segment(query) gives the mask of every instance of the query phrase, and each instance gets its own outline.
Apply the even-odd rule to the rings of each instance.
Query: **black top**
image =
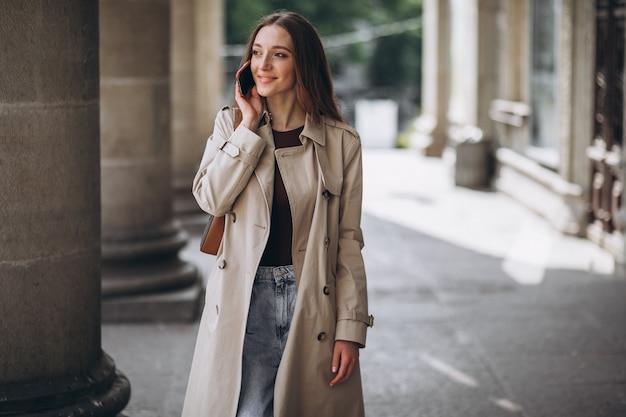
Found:
[[[292,264],[292,239],[293,229],[291,211],[288,198],[279,168],[275,161],[275,171],[274,190],[269,238],[260,263],[261,266],[283,266]],[[276,149],[298,146],[302,146],[299,136],[303,129],[303,126],[294,130],[283,132],[273,130],[274,143]]]

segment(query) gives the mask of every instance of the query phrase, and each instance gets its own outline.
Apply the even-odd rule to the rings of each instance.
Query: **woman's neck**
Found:
[[[274,130],[279,131],[289,131],[300,127],[304,125],[306,118],[306,113],[302,107],[298,103],[295,97],[287,100],[282,100],[270,96],[267,100],[267,108],[271,117],[271,125]]]

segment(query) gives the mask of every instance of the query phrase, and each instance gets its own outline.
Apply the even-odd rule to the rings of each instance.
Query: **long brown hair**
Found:
[[[280,26],[290,34],[294,47],[296,82],[296,96],[298,101],[307,113],[311,115],[318,124],[321,120],[321,116],[325,115],[340,121],[344,120],[335,97],[332,80],[328,63],[321,40],[316,30],[308,20],[299,14],[287,11],[277,11],[261,19],[257,26],[250,36],[242,63],[251,58],[254,42],[259,31],[265,26],[276,25]]]

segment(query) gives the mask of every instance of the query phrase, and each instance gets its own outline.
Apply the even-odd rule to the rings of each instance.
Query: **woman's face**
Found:
[[[267,98],[282,95],[286,95],[295,94],[296,77],[295,70],[295,61],[293,43],[291,37],[287,31],[281,27],[276,25],[264,26],[258,33],[253,43],[251,62],[251,68],[257,88],[258,94]]]

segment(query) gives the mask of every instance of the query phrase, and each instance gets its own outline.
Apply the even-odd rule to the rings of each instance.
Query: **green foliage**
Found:
[[[368,73],[371,84],[376,87],[391,87],[397,89],[401,89],[406,85],[419,85],[421,76],[421,36],[415,31],[413,32],[407,32],[378,39],[368,69]]]
[[[407,86],[418,86],[421,81],[421,59],[422,41],[421,30],[415,30],[380,38],[376,40],[368,70],[369,80],[373,87],[390,87],[397,91]],[[400,21],[421,16],[422,0],[378,0],[381,5],[380,9],[384,11],[375,15],[379,24]]]
[[[258,20],[269,11],[263,0],[225,0],[226,14],[226,44],[245,44],[251,31],[253,30]]]
[[[376,13],[372,13],[372,17],[375,19],[381,19],[376,23],[387,23],[393,21],[408,19],[420,15],[423,1],[421,0],[378,0],[372,2]]]
[[[245,43],[250,32],[261,17],[274,11],[284,9],[300,13],[312,22],[322,36],[326,36],[345,32],[353,30],[356,22],[368,22],[374,25],[386,23],[415,17],[421,13],[422,0],[318,0],[314,1],[292,0],[225,0],[226,14],[226,43],[231,44],[238,44]]]
[[[358,27],[382,25],[417,17],[421,15],[422,0],[318,0],[314,1],[292,0],[226,0],[226,43],[231,44],[245,44],[250,33],[262,17],[276,10],[284,9],[300,13],[312,22],[322,37],[354,31]],[[421,50],[421,31],[415,30],[408,32],[379,38],[367,44],[353,44],[339,50],[328,51],[331,64],[338,65],[345,62],[361,63],[366,65],[370,83],[376,87],[388,87],[397,90],[409,85],[416,86],[420,84]]]
[[[367,0],[320,0],[312,1],[290,0],[227,0],[225,4],[226,8],[226,40],[228,44],[239,44],[246,43],[248,35],[262,17],[276,10],[285,9],[299,13],[306,17],[316,28],[322,36],[335,34],[353,30],[355,21],[368,19],[369,5]]]

